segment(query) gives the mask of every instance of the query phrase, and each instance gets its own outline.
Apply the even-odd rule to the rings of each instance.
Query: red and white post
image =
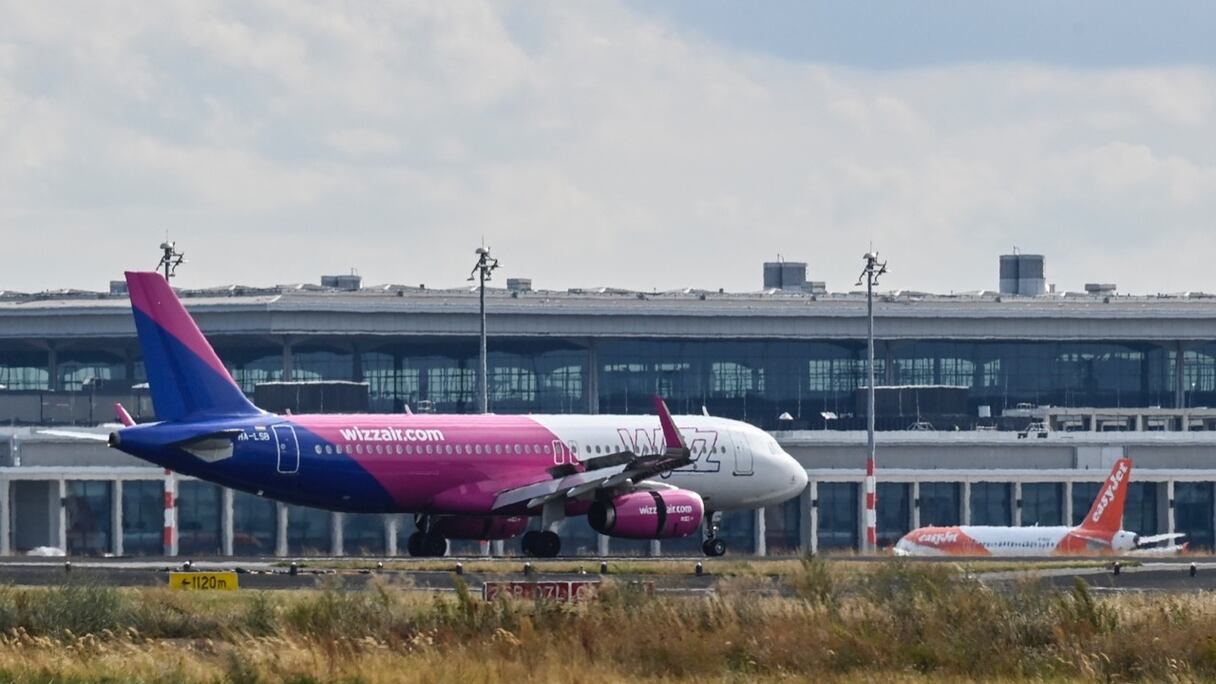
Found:
[[[867,459],[865,482],[865,511],[866,545],[869,550],[877,550],[876,531],[876,491],[875,460],[872,453]]]
[[[876,489],[875,456],[876,451],[875,436],[875,365],[873,291],[878,277],[886,272],[886,262],[879,263],[877,253],[872,250],[864,255],[865,266],[858,284],[864,279],[867,287],[867,372],[868,376],[867,399],[867,453],[865,481],[865,527],[866,539],[861,549],[866,553],[873,553],[877,551],[876,531]]]
[[[165,556],[177,556],[176,513],[176,479],[171,470],[166,469],[164,473],[165,477],[164,484],[164,523],[162,540],[163,546],[163,552]]]

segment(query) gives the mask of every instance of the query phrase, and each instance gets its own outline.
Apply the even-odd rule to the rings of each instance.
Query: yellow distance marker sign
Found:
[[[238,584],[237,573],[229,571],[219,572],[169,572],[169,585],[172,589],[187,590],[238,590]]]

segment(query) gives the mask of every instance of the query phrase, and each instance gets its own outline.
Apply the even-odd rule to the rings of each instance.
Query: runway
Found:
[[[425,591],[454,591],[459,580],[478,592],[486,581],[554,581],[593,580],[609,577],[622,582],[648,582],[657,594],[696,595],[710,593],[726,574],[714,574],[714,564],[697,557],[648,559],[635,557],[559,559],[564,567],[577,566],[575,571],[547,572],[542,561],[530,572],[523,571],[527,558],[491,559],[480,557],[433,559],[386,559],[312,558],[296,559],[294,573],[287,558],[218,558],[190,560],[188,568],[183,559],[34,558],[18,557],[0,559],[0,584],[20,586],[56,586],[66,583],[85,583],[118,587],[142,587],[167,586],[170,571],[235,571],[242,590],[364,589],[373,581]],[[993,586],[1034,579],[1061,589],[1070,589],[1078,578],[1098,592],[1188,593],[1216,590],[1216,556],[1156,559],[1132,558],[1119,560],[1119,573],[1113,572],[1114,559],[1099,567],[1055,567],[1071,559],[1052,558],[1000,559],[1023,568],[975,572],[976,579]],[[764,565],[797,559],[736,557],[731,560],[755,564],[760,575],[771,575],[779,588],[780,571],[766,572]],[[972,561],[979,567],[993,559],[928,558],[906,560],[915,563],[955,563],[967,567]],[[881,562],[889,557],[841,557],[825,559],[831,563]],[[607,562],[610,568],[623,564],[636,571],[599,574],[600,562]],[[695,570],[697,562],[704,562],[704,574],[698,576]],[[456,571],[472,565],[484,571]],[[387,562],[389,567],[375,568],[378,562]]]

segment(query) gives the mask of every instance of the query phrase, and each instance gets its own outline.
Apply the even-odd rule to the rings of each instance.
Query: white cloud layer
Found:
[[[260,2],[137,3],[115,0],[80,4],[0,3],[0,226],[4,239],[0,289],[102,288],[124,268],[151,267],[166,230],[188,253],[182,285],[307,281],[356,266],[369,281],[461,285],[483,234],[510,275],[531,276],[539,288],[605,284],[636,288],[758,288],[761,261],[781,255],[810,262],[811,277],[849,290],[870,240],[892,261],[888,287],[944,291],[995,287],[997,255],[1013,247],[1048,254],[1048,279],[1072,290],[1089,281],[1114,281],[1127,291],[1216,290],[1216,273],[1208,266],[1216,249],[1216,72],[1197,66],[1104,70],[1017,63],[961,64],[881,72],[794,62],[737,50],[612,3],[455,2],[416,4]]]

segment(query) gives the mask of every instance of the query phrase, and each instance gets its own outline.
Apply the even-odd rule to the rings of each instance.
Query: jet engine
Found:
[[[660,539],[686,536],[696,531],[701,524],[704,513],[704,505],[700,495],[691,491],[673,488],[654,491],[641,491],[620,495],[611,499],[596,501],[588,511],[588,520],[591,527],[599,533],[615,537],[637,539]]]
[[[1111,549],[1116,552],[1129,551],[1137,549],[1140,542],[1138,534],[1124,530],[1120,530],[1114,534],[1111,540]]]
[[[513,538],[523,533],[528,525],[528,518],[524,516],[489,516],[485,517],[473,516],[444,516],[436,519],[431,529],[449,539],[474,540],[493,540]]]

